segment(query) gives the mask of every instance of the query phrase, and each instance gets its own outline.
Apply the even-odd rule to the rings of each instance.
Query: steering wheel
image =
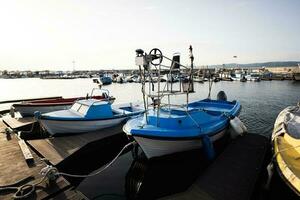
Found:
[[[161,64],[163,59],[163,56],[161,50],[160,50],[157,48],[153,48],[149,53],[149,54],[151,57],[151,64],[155,66],[157,66]],[[154,60],[158,60],[157,62],[153,62]]]

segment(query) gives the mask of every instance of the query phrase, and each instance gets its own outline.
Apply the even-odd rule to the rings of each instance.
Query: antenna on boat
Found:
[[[148,121],[147,118],[147,105],[146,101],[145,84],[145,68],[148,68],[149,66],[149,62],[146,62],[146,58],[145,60],[146,54],[142,49],[137,49],[136,52],[136,57],[135,61],[137,66],[138,64],[139,68],[140,75],[142,86],[141,90],[143,95],[143,99],[144,107],[145,111],[146,121]],[[143,70],[142,68],[143,65]]]
[[[193,67],[194,63],[193,65],[194,58],[193,53],[193,49],[192,45],[190,45],[189,50],[189,56],[191,61],[191,65],[189,77],[188,82],[189,83],[187,93],[187,101],[186,105],[188,110],[189,96],[189,92],[191,92],[189,91],[194,92],[193,77]]]

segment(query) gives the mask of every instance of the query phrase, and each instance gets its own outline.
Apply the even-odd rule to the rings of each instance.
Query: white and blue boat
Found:
[[[134,138],[141,147],[148,158],[157,157],[183,151],[202,148],[204,140],[213,143],[224,137],[226,131],[229,126],[230,117],[234,117],[239,114],[241,107],[239,102],[235,101],[232,102],[226,101],[205,99],[191,103],[186,107],[169,107],[159,109],[161,110],[152,109],[148,111],[148,113],[128,121],[123,128],[126,133]],[[157,117],[159,111],[159,118]]]
[[[105,128],[112,127],[121,123],[125,121],[131,117],[138,115],[144,112],[144,108],[142,105],[138,104],[129,103],[112,105],[111,101],[106,101],[94,99],[90,98],[90,99],[79,100],[74,103],[70,109],[51,112],[43,114],[35,113],[36,118],[37,118],[41,125],[49,134],[53,135],[68,134],[72,134],[88,132],[98,130]]]
[[[184,151],[202,148],[210,160],[214,157],[214,149],[213,144],[217,141],[225,137],[225,133],[231,122],[229,121],[239,115],[241,108],[240,102],[234,101],[228,101],[225,93],[218,95],[218,100],[211,100],[210,98],[190,103],[188,101],[189,93],[193,92],[192,81],[185,82],[183,84],[178,90],[170,90],[160,89],[160,85],[155,93],[146,93],[144,85],[142,88],[144,99],[149,98],[153,100],[153,103],[147,105],[148,100],[144,100],[147,110],[143,115],[129,120],[123,127],[124,132],[135,140],[143,150],[147,158],[158,157]],[[151,69],[150,64],[154,64],[152,58],[161,59],[157,65],[156,68],[160,69],[159,65],[162,61],[162,58],[167,58],[158,50],[153,49],[149,54],[144,54],[142,50],[137,50],[137,64],[144,66],[143,74],[151,74],[148,69]],[[176,105],[170,103],[170,95],[186,94],[187,100],[186,104]],[[190,47],[191,58],[192,62],[191,67],[193,67],[193,63],[192,48]],[[163,97],[167,97],[168,102],[164,104]],[[175,86],[161,87],[174,89]],[[170,68],[170,75],[172,72],[172,65]],[[191,72],[193,70],[185,70]]]

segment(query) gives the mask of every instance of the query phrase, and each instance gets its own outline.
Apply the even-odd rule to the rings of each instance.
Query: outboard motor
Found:
[[[226,101],[227,101],[227,96],[224,91],[219,91],[219,93],[217,95],[217,100]]]
[[[39,111],[35,111],[34,113],[34,117],[37,121],[38,120],[41,118],[41,112]]]

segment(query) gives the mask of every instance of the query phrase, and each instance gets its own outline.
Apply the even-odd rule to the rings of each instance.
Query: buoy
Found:
[[[231,133],[231,137],[234,138],[235,138],[240,135],[240,136],[247,132],[247,129],[245,125],[241,121],[238,117],[234,117],[234,118],[230,120],[230,125],[232,129]]]

